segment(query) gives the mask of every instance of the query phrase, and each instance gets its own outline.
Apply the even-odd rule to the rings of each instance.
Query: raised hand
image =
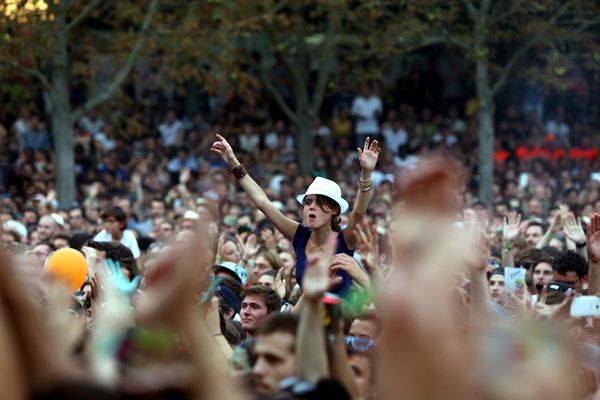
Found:
[[[129,282],[122,273],[119,261],[114,261],[109,259],[105,261],[105,270],[107,278],[108,284],[120,294],[128,296],[132,295],[135,291],[139,283],[141,276],[139,275],[135,277]]]
[[[487,266],[487,259],[490,254],[490,246],[489,239],[485,230],[486,221],[485,214],[480,212],[476,212],[473,210],[466,210],[464,217],[464,229],[471,243],[471,249],[465,254],[467,267],[472,272],[484,272]]]
[[[505,307],[512,312],[514,316],[522,319],[526,319],[530,318],[531,311],[532,305],[531,296],[527,290],[522,290],[521,293],[509,293],[509,295]]]
[[[284,299],[286,295],[286,290],[287,284],[286,279],[283,278],[284,268],[280,268],[275,278],[274,283],[274,289],[277,293],[281,299]]]
[[[210,278],[210,269],[213,259],[212,240],[208,232],[206,224],[201,223],[198,227],[195,236],[185,239],[177,249],[166,250],[164,254],[159,255],[156,265],[146,276],[147,284],[144,295],[136,302],[136,317],[139,321],[151,323],[159,322],[174,326],[186,324],[189,318],[195,315],[198,294],[204,291],[208,285]]]
[[[600,214],[595,213],[592,217],[591,221],[587,228],[587,251],[591,262],[596,263],[600,262]]]
[[[254,234],[250,234],[252,235],[249,235],[243,247],[242,259],[245,260],[249,260],[254,258],[260,249],[260,245],[258,244],[257,243],[257,236]]]
[[[359,161],[362,169],[371,173],[375,168],[380,150],[379,144],[377,140],[370,142],[370,138],[368,136],[365,141],[363,149],[357,148]]]
[[[562,205],[559,205],[559,211],[561,219],[561,220],[563,223],[567,220],[569,213],[569,209],[568,205],[564,204],[560,204]]]
[[[223,231],[219,236],[217,249],[216,258],[217,263],[220,263],[222,260],[222,254],[224,245],[226,240],[225,234]]]
[[[521,214],[514,212],[510,212],[507,218],[505,217],[503,222],[502,239],[504,243],[512,244],[517,238],[520,232],[521,218]]]
[[[235,155],[231,146],[223,136],[216,134],[216,141],[212,145],[210,150],[215,152],[219,154],[223,159],[226,162],[230,165],[237,161]]]
[[[550,224],[549,231],[553,232],[560,228],[561,225],[563,221],[561,219],[561,214],[559,210],[555,210],[552,214]]]
[[[335,254],[331,259],[331,263],[330,267],[332,272],[335,272],[339,270],[343,270],[349,274],[353,281],[364,287],[368,287],[370,281],[369,277],[366,272],[361,269],[358,264],[354,258],[348,255],[343,253]]]
[[[189,182],[191,175],[191,169],[187,168],[183,168],[180,173],[179,178],[179,183],[183,185],[187,184]]]
[[[275,236],[273,232],[269,229],[264,229],[261,233],[261,237],[263,241],[266,248],[269,249],[275,249],[277,245]]]
[[[357,248],[364,266],[370,274],[376,273],[379,269],[379,246],[377,230],[376,226],[370,224],[365,221],[361,224],[357,224],[354,233],[357,239]]]
[[[563,232],[567,238],[574,242],[575,244],[580,246],[585,245],[586,241],[586,236],[583,228],[581,224],[581,219],[580,217],[576,219],[572,213],[568,213],[566,217],[563,221]]]

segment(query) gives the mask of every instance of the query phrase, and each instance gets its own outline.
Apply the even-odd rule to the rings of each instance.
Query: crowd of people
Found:
[[[0,215],[2,256],[0,270],[0,354],[7,398],[94,398],[453,399],[600,399],[600,338],[596,318],[570,316],[569,309],[575,297],[600,293],[600,158],[598,152],[600,121],[594,111],[586,121],[571,121],[560,107],[543,120],[538,113],[522,114],[516,106],[499,113],[496,129],[494,203],[488,210],[477,198],[478,177],[476,104],[439,114],[426,107],[386,104],[365,84],[350,102],[337,104],[333,115],[315,120],[315,166],[311,174],[301,173],[293,130],[282,120],[270,120],[269,113],[248,104],[216,121],[202,116],[183,116],[170,109],[161,121],[142,108],[132,109],[124,125],[112,126],[101,112],[92,111],[75,125],[77,201],[69,208],[60,208],[55,190],[52,141],[41,117],[29,108],[0,129],[2,152]],[[47,272],[48,257],[62,248],[74,248],[86,257],[86,281],[72,294]],[[522,268],[526,279],[514,290],[506,273]]]

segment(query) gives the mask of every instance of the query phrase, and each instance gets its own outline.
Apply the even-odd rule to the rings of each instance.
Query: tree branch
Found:
[[[255,65],[261,77],[261,81],[266,88],[273,97],[276,102],[279,106],[293,123],[297,125],[298,117],[285,101],[271,80],[267,72],[267,68],[265,64],[258,65],[252,60],[251,64]]]
[[[508,77],[512,72],[517,64],[526,54],[532,47],[544,40],[543,34],[536,34],[526,41],[513,55],[505,65],[501,74],[491,88],[493,96],[504,86]],[[576,4],[576,1],[570,1],[561,5],[555,14],[553,14],[549,20],[549,25],[555,25],[561,17],[565,16],[572,6]],[[580,25],[569,34],[572,37],[600,21],[588,20]]]
[[[327,20],[327,29],[326,29],[324,42],[322,47],[318,65],[319,71],[315,88],[313,93],[312,110],[315,112],[320,109],[323,99],[326,87],[326,84],[329,79],[331,68],[331,63],[335,55],[333,54],[335,46],[334,33],[334,25],[337,25],[337,18],[335,10],[334,10]],[[336,18],[334,23],[331,18]]]
[[[561,41],[567,41],[571,40],[584,31],[592,27],[592,26],[600,24],[600,19],[595,19],[597,20],[589,20],[582,22],[579,26],[575,28],[567,34],[561,37]]]
[[[509,60],[505,65],[500,75],[496,81],[492,84],[491,88],[492,96],[495,96],[498,91],[504,86],[509,75],[510,75],[517,64],[528,51],[532,47],[537,43],[539,39],[539,34],[532,37],[514,52],[512,56]]]
[[[471,0],[463,0],[464,3],[467,8],[469,14],[474,20],[478,14],[478,11],[474,4]]]
[[[109,99],[115,91],[124,81],[129,74],[138,55],[141,50],[144,40],[144,36],[150,25],[150,23],[158,7],[159,0],[151,0],[135,44],[125,64],[116,75],[112,81],[107,85],[105,89],[86,101],[83,105],[74,110],[72,119],[77,120],[84,114],[95,107],[99,104]]]
[[[35,68],[25,68],[21,65],[15,62],[9,62],[11,63],[4,62],[0,62],[0,66],[5,66],[25,74],[33,77],[40,81],[44,89],[50,96],[53,102],[55,98],[52,89],[51,83],[45,75],[39,70]]]
[[[80,24],[101,2],[103,0],[92,0],[79,14],[68,23],[64,29],[63,34],[67,33],[76,26]]]

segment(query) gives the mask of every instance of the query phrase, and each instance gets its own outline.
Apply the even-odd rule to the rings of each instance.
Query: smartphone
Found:
[[[564,283],[558,282],[551,282],[547,284],[547,289],[550,290],[557,291],[567,294],[565,295],[569,295],[573,292],[573,288],[569,285]]]
[[[580,296],[574,298],[571,304],[570,313],[571,317],[600,317],[600,297],[596,296]]]

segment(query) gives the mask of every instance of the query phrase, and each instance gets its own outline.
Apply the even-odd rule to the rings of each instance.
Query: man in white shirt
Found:
[[[113,206],[106,209],[100,214],[105,228],[95,236],[93,240],[99,242],[117,241],[119,242],[128,248],[136,259],[140,257],[141,253],[135,236],[131,231],[126,229],[127,223],[127,217],[123,209],[117,206]]]
[[[172,147],[176,146],[184,128],[182,122],[177,119],[176,113],[172,110],[167,113],[164,123],[159,125],[158,129],[162,138],[164,145],[168,147]]]
[[[394,155],[398,153],[398,148],[408,142],[408,134],[405,129],[402,122],[403,121],[395,120],[387,127],[383,130],[384,144],[387,149]]]
[[[556,111],[556,118],[546,121],[545,129],[547,134],[556,136],[562,139],[568,138],[570,131],[570,127],[565,120],[564,109],[559,107]]]
[[[356,119],[355,132],[358,146],[362,147],[366,137],[376,138],[380,135],[378,119],[383,110],[381,99],[374,94],[369,86],[365,84],[361,88],[361,94],[354,99],[352,106],[352,116]]]
[[[239,142],[240,148],[249,153],[253,153],[257,151],[259,146],[260,139],[258,135],[254,133],[254,128],[249,122],[245,122],[243,126],[243,130],[241,135],[239,137]]]
[[[104,120],[99,116],[96,110],[91,110],[87,115],[82,117],[79,121],[79,126],[88,133],[92,135],[102,132],[105,126]]]

